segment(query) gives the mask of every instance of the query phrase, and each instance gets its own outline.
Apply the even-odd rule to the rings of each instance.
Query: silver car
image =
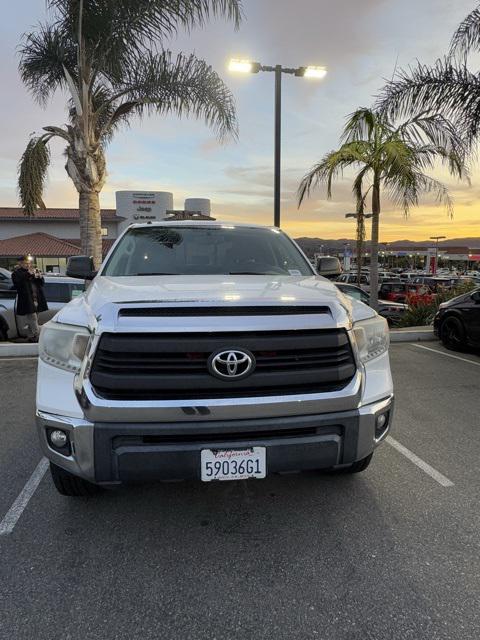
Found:
[[[3,268],[0,268],[0,291],[12,289],[13,285],[11,274],[12,273],[8,270]]]
[[[378,299],[378,313],[387,320],[389,326],[397,326],[400,322],[404,313],[408,310],[408,304],[394,302]],[[339,282],[333,283],[344,293],[350,297],[359,300],[370,307],[370,300],[368,294],[358,286]]]
[[[48,311],[43,312],[39,314],[39,324],[42,325],[52,318],[61,308],[75,297],[82,295],[85,288],[85,282],[82,280],[61,276],[45,276],[44,293],[49,307]],[[0,289],[0,341],[11,340],[20,337],[25,337],[24,328],[19,326],[19,322],[15,313],[16,303],[16,291],[13,289]]]

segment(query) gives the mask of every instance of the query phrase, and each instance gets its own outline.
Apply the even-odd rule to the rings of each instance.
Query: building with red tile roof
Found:
[[[25,216],[23,209],[15,207],[0,207],[0,266],[10,268],[16,263],[16,258],[23,254],[29,254],[34,257],[38,266],[44,271],[65,271],[67,257],[80,254],[80,236],[79,213],[78,209],[70,208],[48,208],[36,211],[34,216]],[[116,209],[101,209],[101,221],[103,248],[103,254],[106,255],[119,233],[118,225],[125,219],[116,215]]]

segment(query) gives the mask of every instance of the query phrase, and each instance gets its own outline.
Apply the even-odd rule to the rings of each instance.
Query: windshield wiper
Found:
[[[137,273],[136,276],[162,276],[179,275],[181,275],[177,273],[161,272],[144,272],[140,273]]]

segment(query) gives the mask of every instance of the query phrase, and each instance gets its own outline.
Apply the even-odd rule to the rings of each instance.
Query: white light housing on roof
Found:
[[[307,66],[303,75],[306,78],[323,79],[327,74],[327,69],[322,66]]]
[[[242,73],[257,73],[260,69],[260,64],[248,60],[240,59],[231,59],[229,63],[229,71],[233,72]]]

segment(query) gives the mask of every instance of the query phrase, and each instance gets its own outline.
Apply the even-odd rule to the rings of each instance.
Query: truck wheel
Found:
[[[461,350],[465,341],[465,330],[463,324],[460,319],[459,319],[454,316],[446,317],[440,328],[440,337],[445,347],[451,350]]]
[[[2,342],[7,341],[8,337],[8,333],[7,328],[0,324],[0,342]]]
[[[50,470],[53,481],[57,490],[61,495],[77,497],[84,496],[92,496],[96,494],[100,491],[100,487],[68,472],[51,462],[50,463]]]
[[[345,467],[338,469],[333,469],[332,472],[334,474],[353,474],[362,472],[367,469],[371,461],[373,456],[373,451],[371,454],[364,458],[352,464],[347,467]]]

